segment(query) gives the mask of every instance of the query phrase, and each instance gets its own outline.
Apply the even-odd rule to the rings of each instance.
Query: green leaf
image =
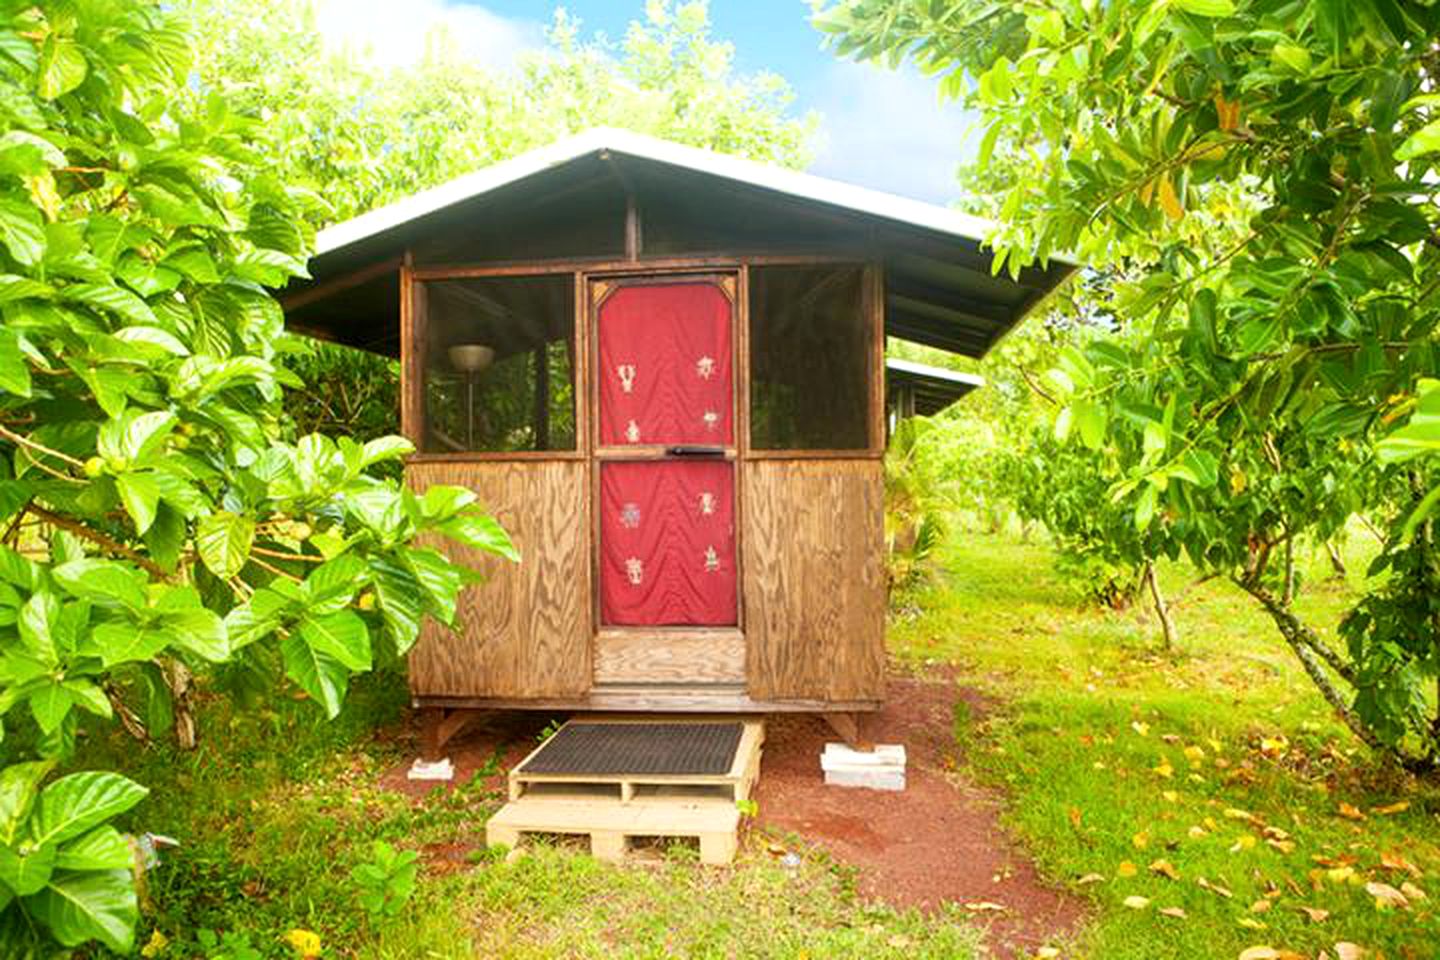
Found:
[[[209,609],[197,608],[166,613],[162,622],[172,634],[172,642],[211,662],[224,662],[232,654],[224,623],[219,615]]]
[[[87,871],[102,870],[131,869],[134,865],[135,856],[129,844],[113,826],[101,825],[87,833],[68,842],[60,847],[56,863],[58,869]]]
[[[107,284],[79,283],[63,287],[61,293],[64,298],[73,302],[78,302],[114,314],[130,324],[153,326],[157,324],[157,318],[145,301],[135,294],[121,287]]]
[[[317,650],[304,640],[297,631],[283,638],[280,647],[286,675],[323,707],[327,716],[333,719],[340,711],[348,682],[349,672],[340,662]]]
[[[75,43],[52,34],[46,38],[41,51],[36,87],[38,95],[45,100],[52,100],[73,90],[83,82],[87,74],[88,66],[86,59]]]
[[[460,514],[441,524],[436,528],[448,537],[470,547],[488,552],[515,562],[520,562],[520,554],[504,529],[494,517],[477,511]]]
[[[154,452],[174,428],[177,421],[174,413],[167,411],[141,412],[128,410],[118,418],[113,418],[102,424],[97,439],[98,454],[107,459],[132,465],[138,463]]]
[[[9,765],[0,770],[0,844],[10,845],[14,843],[21,828],[27,819],[38,792],[40,783],[56,765],[53,759]]]
[[[1288,68],[1295,73],[1305,75],[1309,73],[1312,65],[1312,58],[1308,49],[1294,44],[1280,43],[1273,47],[1271,53],[1272,58],[1275,62]]]
[[[27,903],[27,907],[36,918],[49,927],[56,940],[66,947],[74,947],[90,940],[97,940],[116,952],[129,953],[134,945],[134,928],[138,918],[138,905],[131,872],[127,870],[59,873],[52,877],[50,883]]]
[[[138,611],[146,607],[145,587],[148,581],[144,573],[136,568],[119,562],[89,557],[64,563],[51,571],[57,583],[73,596],[99,602],[119,603],[130,609]]]
[[[147,789],[123,776],[111,772],[88,771],[67,775],[49,784],[40,793],[30,824],[31,840],[36,843],[61,844],[88,831],[109,819],[131,808],[147,795]]]
[[[1174,6],[1180,10],[1200,16],[1212,18],[1220,18],[1233,16],[1236,8],[1232,0],[1173,0]]]
[[[0,244],[4,245],[14,259],[24,266],[33,266],[39,263],[44,255],[46,241],[44,222],[40,213],[30,202],[9,197],[0,197]]]
[[[201,519],[197,525],[196,540],[197,549],[204,564],[211,572],[222,579],[228,579],[238,574],[248,561],[253,542],[255,527],[253,520],[223,511],[219,511]]]
[[[97,685],[87,679],[71,677],[61,682],[63,686],[75,705],[95,715],[108,719],[113,716],[113,708],[109,700]]]
[[[425,589],[409,566],[399,563],[388,557],[373,559],[371,568],[378,604],[386,630],[399,654],[403,655],[412,647],[418,636],[426,605]]]
[[[33,716],[42,733],[48,735],[59,729],[72,707],[72,699],[62,683],[51,680],[32,689],[29,694],[29,705]]]
[[[364,560],[352,553],[346,553],[317,566],[304,581],[307,611],[313,616],[327,614],[341,609],[349,605],[356,592],[364,587],[369,579],[369,572]]]
[[[106,669],[128,662],[143,662],[152,660],[161,652],[169,646],[173,638],[168,629],[156,624],[138,625],[126,622],[108,622],[96,626],[82,650],[85,654],[99,658]]]
[[[17,896],[28,897],[43,889],[54,871],[57,857],[57,847],[53,844],[38,845],[27,845],[23,850],[6,846],[0,846],[0,882]]]
[[[1440,120],[1436,120],[1427,124],[1407,138],[1395,152],[1396,159],[1400,161],[1407,161],[1417,157],[1440,151]]]
[[[6,326],[0,326],[0,391],[26,398],[31,397],[32,385],[31,371],[19,345],[19,334],[13,329]]]
[[[115,338],[128,343],[145,344],[156,347],[174,356],[188,356],[191,352],[181,341],[172,334],[159,327],[144,325],[136,325],[122,328],[113,334]]]
[[[134,522],[137,533],[143,535],[154,522],[161,494],[159,485],[153,473],[131,473],[123,473],[115,478],[116,486],[122,503]]]
[[[352,671],[361,673],[370,669],[372,662],[369,632],[363,619],[351,610],[342,610],[334,613],[318,617],[308,617],[300,623],[300,635],[311,648],[339,662]]]

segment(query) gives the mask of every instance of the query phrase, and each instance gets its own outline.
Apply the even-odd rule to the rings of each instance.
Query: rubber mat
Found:
[[[535,774],[616,775],[724,775],[730,771],[742,733],[742,723],[686,723],[682,722],[602,723],[572,722],[564,726],[548,740],[538,752],[519,768],[519,772]]]

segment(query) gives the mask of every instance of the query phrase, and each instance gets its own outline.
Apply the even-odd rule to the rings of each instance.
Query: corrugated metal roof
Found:
[[[908,389],[913,396],[914,412],[924,416],[931,416],[943,410],[973,390],[984,386],[986,380],[982,377],[896,358],[886,358],[886,395],[893,396],[901,388]]]
[[[887,335],[979,357],[1076,269],[1067,259],[1023,271],[1018,279],[992,275],[983,242],[994,224],[953,210],[828,179],[614,129],[600,127],[483,169],[321,231],[310,267],[313,280],[294,283],[284,298],[291,327],[382,352],[398,351],[398,312],[395,277],[399,256],[411,250],[418,265],[555,260],[619,260],[624,249],[624,209],[627,198],[640,213],[640,270],[646,258],[783,252],[850,255],[885,264]]]

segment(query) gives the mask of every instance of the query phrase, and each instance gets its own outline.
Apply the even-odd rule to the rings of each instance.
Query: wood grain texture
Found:
[[[740,684],[745,681],[745,640],[741,631],[734,629],[694,630],[685,629],[663,630],[624,629],[620,630],[602,630],[595,636],[594,679],[597,684],[686,683],[719,683]]]
[[[415,697],[548,698],[584,696],[591,687],[590,553],[588,541],[587,464],[581,460],[490,463],[411,463],[407,468],[407,480],[419,492],[434,482],[468,486],[505,527],[523,556],[517,565],[448,542],[436,544],[455,560],[479,568],[489,580],[462,595],[454,631],[428,622],[409,658],[410,687]]]
[[[756,701],[798,699],[829,701],[880,700],[884,689],[885,584],[883,566],[883,464],[878,460],[789,461],[761,460],[742,462],[742,487],[746,505],[744,550],[748,693]]]

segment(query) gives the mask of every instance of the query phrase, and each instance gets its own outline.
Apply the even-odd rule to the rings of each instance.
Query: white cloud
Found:
[[[503,17],[480,6],[446,0],[315,0],[317,24],[329,45],[336,49],[347,49],[387,67],[413,63],[422,58],[428,41],[442,33],[461,55],[501,69],[510,66],[520,53],[544,46],[544,24],[535,20]]]
[[[954,174],[961,162],[973,156],[981,133],[974,128],[975,114],[951,102],[943,104],[938,101],[937,82],[908,66],[894,72],[868,63],[838,62],[829,67],[822,90],[813,106],[823,114],[822,141],[811,172],[929,202],[948,203],[961,193]]]

